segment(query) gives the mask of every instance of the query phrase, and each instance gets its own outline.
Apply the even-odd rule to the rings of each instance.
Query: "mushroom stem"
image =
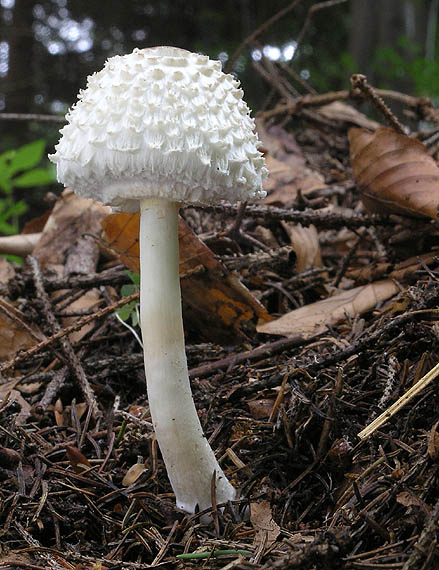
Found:
[[[185,352],[179,276],[178,231],[178,203],[157,198],[140,200],[140,257],[141,277],[140,300],[141,322],[148,396],[151,415],[157,439],[176,498],[177,507],[193,514],[197,507],[202,510],[212,505],[211,483],[214,472],[216,473],[216,499],[218,503],[236,498],[236,491],[227,479],[219,465],[202,429],[193,400],[190,386]]]

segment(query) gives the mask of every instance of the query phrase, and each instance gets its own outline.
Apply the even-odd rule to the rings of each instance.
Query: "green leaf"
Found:
[[[133,301],[129,303],[125,305],[124,305],[118,309],[116,311],[119,317],[124,321],[125,321],[129,320],[130,316],[133,311],[135,311],[136,303],[137,302]]]
[[[128,276],[136,287],[132,292],[133,292],[139,288],[140,286],[140,274],[132,272],[133,271],[127,270],[126,272]]]
[[[0,155],[0,172],[6,171],[6,168],[14,155],[15,155],[16,151],[14,150],[7,150]]]
[[[55,169],[50,167],[48,168],[37,168],[28,171],[20,175],[13,179],[13,185],[17,187],[30,187],[41,186],[49,184],[55,182]]]
[[[0,233],[7,235],[18,233],[18,222],[17,220],[18,216],[27,211],[27,205],[22,201],[15,203],[11,198],[0,199]]]
[[[12,150],[8,150],[0,155],[0,187],[6,194],[10,194],[12,188],[12,184],[10,180],[10,175],[8,165],[12,157],[16,152]]]
[[[9,177],[20,171],[27,170],[36,166],[41,160],[43,156],[46,144],[45,140],[41,139],[19,147],[13,154],[9,162],[8,169]]]
[[[121,287],[121,293],[122,297],[126,297],[132,294],[137,290],[135,286],[131,284],[126,284]]]
[[[15,203],[12,203],[8,210],[6,211],[4,215],[8,216],[6,217],[18,216],[24,213],[28,210],[28,205],[22,200]]]
[[[23,263],[23,258],[22,258],[18,256],[8,254],[3,257],[7,258],[5,259],[11,263],[15,263],[22,266],[24,262]]]
[[[7,176],[5,176],[0,171],[0,188],[6,195],[10,195],[12,190],[12,184]]]

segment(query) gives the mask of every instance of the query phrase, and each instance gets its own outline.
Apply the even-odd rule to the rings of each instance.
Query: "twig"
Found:
[[[33,329],[22,319],[18,316],[16,312],[13,312],[13,307],[8,306],[6,302],[0,298],[0,312],[5,314],[8,318],[16,324],[18,330],[23,328],[33,340],[39,342],[46,338],[40,332]]]
[[[61,346],[64,353],[71,366],[73,372],[79,384],[88,405],[91,411],[93,418],[97,418],[100,414],[97,402],[93,391],[89,383],[78,357],[74,351],[71,344],[64,334],[60,339]],[[49,297],[43,286],[43,282],[39,264],[36,258],[29,255],[27,259],[32,269],[36,291],[38,296],[42,302],[45,317],[52,331],[56,334],[62,332],[62,330],[56,318],[53,313]]]
[[[47,385],[43,395],[40,401],[37,405],[37,407],[45,411],[49,405],[54,399],[58,393],[60,388],[64,383],[68,375],[68,370],[66,366],[57,371],[51,381]]]
[[[233,223],[228,232],[230,237],[233,239],[241,230],[241,225],[244,217],[245,211],[247,205],[247,201],[244,201],[239,203],[236,217]]]
[[[12,368],[18,363],[28,359],[70,333],[80,329],[80,328],[96,319],[101,318],[112,312],[118,308],[139,298],[139,293],[137,292],[129,296],[125,297],[93,314],[85,316],[70,326],[60,330],[50,337],[36,345],[32,347],[28,350],[20,353],[13,359],[0,366],[0,373]]]
[[[271,342],[252,350],[244,352],[208,363],[189,370],[189,378],[203,377],[220,370],[223,370],[250,360],[254,360],[269,357],[284,350],[303,344],[305,341],[301,335]],[[313,340],[307,338],[307,342]]]
[[[302,0],[294,0],[292,3],[275,14],[255,30],[244,40],[231,57],[225,69],[226,72],[230,72],[233,68],[233,66],[240,55],[246,46],[251,43],[277,21],[282,18],[295,8]]]
[[[344,379],[343,369],[339,367],[337,374],[337,378],[333,389],[330,396],[327,414],[330,418],[324,420],[320,436],[316,454],[317,459],[321,459],[326,451],[327,440],[331,430],[334,425],[336,406],[337,401],[343,389]]]
[[[359,89],[368,96],[378,110],[382,113],[385,118],[396,131],[402,134],[406,134],[407,129],[402,125],[374,88],[368,84],[366,76],[361,74],[353,74],[351,77],[351,83],[353,88],[357,88]]]
[[[164,542],[158,553],[153,561],[151,565],[153,567],[157,565],[162,559],[165,555],[167,550],[168,549],[172,538],[176,530],[179,521],[175,520],[173,525],[170,531],[168,536]]]
[[[347,2],[347,0],[328,0],[312,5],[309,9],[303,26],[296,41],[296,47],[295,54],[298,53],[298,49],[302,42],[311,21],[313,15],[316,12],[323,9],[330,8],[336,5]]]
[[[95,274],[74,276],[67,279],[66,278],[49,280],[50,279],[44,279],[44,283],[45,289],[49,292],[61,289],[65,289],[86,288],[105,285],[114,285],[130,283],[131,282],[128,276],[126,269],[120,271],[113,268]]]
[[[419,539],[414,546],[411,554],[403,566],[402,570],[416,570],[421,567],[420,562],[422,558],[428,551],[430,546],[437,544],[437,527],[439,519],[439,499],[435,505],[433,510],[429,515],[423,530]],[[422,569],[432,568],[434,567],[427,564],[423,564]]]
[[[55,550],[55,549],[43,547],[38,540],[37,540],[16,520],[14,524],[18,532],[32,550],[33,549],[40,554],[38,555],[45,559],[47,567],[56,570],[64,570],[71,567],[63,557],[61,552]],[[54,557],[58,558],[59,562]]]
[[[284,80],[278,69],[269,58],[263,57],[259,63],[259,61],[253,61],[252,65],[265,80],[274,87],[281,96],[281,97],[290,102],[300,95],[298,92],[292,93],[292,87],[289,82]]]
[[[340,268],[337,272],[336,276],[334,278],[332,285],[334,287],[338,287],[339,284],[347,269],[359,246],[361,242],[364,238],[364,232],[361,232],[352,246],[344,258]]]
[[[305,226],[313,224],[318,228],[333,229],[339,229],[343,227],[354,228],[366,227],[380,225],[387,225],[392,222],[386,217],[372,216],[368,216],[357,214],[351,210],[346,210],[346,213],[334,213],[327,210],[314,210],[310,209],[300,210],[286,209],[270,206],[250,204],[246,209],[246,216],[254,218],[262,218],[266,221],[287,221],[298,222]],[[236,215],[238,207],[235,205],[213,205],[202,208],[204,211],[217,212],[232,216]]]
[[[336,101],[340,101],[359,98],[356,93],[348,90],[342,90],[320,94],[307,94],[296,98],[291,102],[277,106],[270,110],[257,113],[257,117],[265,120],[284,113],[289,113],[291,114],[300,113],[303,107],[314,106],[322,106]],[[429,99],[424,97],[415,97],[392,90],[374,89],[374,91],[379,97],[399,102],[408,107],[416,111],[423,117],[434,122],[438,120],[438,110],[434,109]],[[360,96],[364,97],[363,92]]]
[[[44,122],[52,122],[65,123],[66,121],[65,117],[56,115],[41,114],[19,113],[0,113],[0,120],[9,120],[30,121],[34,120]]]
[[[323,94],[308,94],[295,98],[288,103],[276,106],[274,109],[257,113],[257,117],[265,120],[280,114],[287,113],[294,114],[300,112],[303,107],[314,106],[322,106],[336,101],[349,99],[351,96],[351,92],[347,90],[343,90],[341,91],[330,92]]]
[[[391,406],[358,434],[358,437],[363,440],[367,438],[371,435],[383,424],[400,410],[404,406],[408,403],[439,375],[439,364],[438,364],[417,382],[402,396]]]
[[[292,245],[286,245],[274,249],[270,249],[266,252],[260,252],[240,255],[218,256],[218,258],[229,270],[236,271],[251,267],[252,272],[253,271],[264,266],[272,267],[278,264],[286,264],[290,254],[294,251]]]

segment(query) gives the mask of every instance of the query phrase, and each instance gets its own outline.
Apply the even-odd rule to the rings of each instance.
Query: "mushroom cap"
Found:
[[[262,182],[267,173],[249,109],[242,98],[243,93],[233,76],[222,72],[220,63],[205,56],[174,47],[156,47],[134,50],[131,54],[109,58],[102,70],[89,76],[86,89],[80,91],[77,102],[67,114],[68,124],[60,131],[62,135],[54,154],[49,157],[57,166],[57,180],[80,194],[113,206],[116,210],[132,212],[139,210],[139,199],[164,198],[178,202],[196,204],[212,204],[224,201],[250,200],[265,197]]]

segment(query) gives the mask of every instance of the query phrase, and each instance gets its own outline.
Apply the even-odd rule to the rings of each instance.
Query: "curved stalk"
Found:
[[[226,478],[217,461],[212,450],[203,433],[191,393],[185,352],[179,276],[178,233],[178,214],[179,204],[162,199],[149,199],[140,201],[140,259],[141,273],[140,308],[148,397],[151,415],[157,439],[176,498],[177,507],[194,514],[197,504],[200,511],[211,506],[211,483],[214,471],[216,474],[216,499],[218,503],[235,499],[236,491]]]

